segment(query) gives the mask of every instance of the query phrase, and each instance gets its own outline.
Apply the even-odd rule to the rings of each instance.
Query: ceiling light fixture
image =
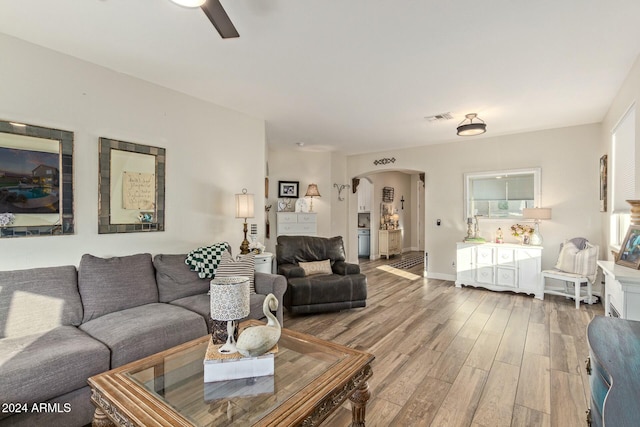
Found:
[[[190,8],[194,8],[202,6],[206,1],[207,0],[170,0],[173,2],[181,6],[182,6]]]
[[[458,125],[457,130],[457,135],[462,136],[472,136],[482,134],[486,132],[486,125],[484,121],[477,117],[477,113],[469,113],[471,114],[466,114],[465,119]]]

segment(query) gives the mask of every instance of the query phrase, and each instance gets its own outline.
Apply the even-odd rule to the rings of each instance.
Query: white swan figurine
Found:
[[[273,347],[279,340],[281,333],[281,327],[276,317],[272,314],[271,310],[276,310],[278,306],[278,299],[272,294],[268,294],[265,299],[263,305],[263,311],[268,320],[267,325],[255,326],[247,328],[239,335],[236,345],[237,351],[242,355],[246,357],[256,357],[265,353]]]

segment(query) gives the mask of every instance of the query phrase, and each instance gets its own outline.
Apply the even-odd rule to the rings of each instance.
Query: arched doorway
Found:
[[[401,251],[424,251],[425,245],[425,226],[424,222],[425,214],[424,205],[425,199],[424,172],[408,170],[386,170],[367,172],[352,178],[352,194],[350,199],[349,220],[349,230],[350,250],[348,255],[351,260],[363,257],[362,250],[362,236],[364,229],[369,228],[369,254],[364,256],[370,259],[376,259],[380,258],[379,237],[379,229],[401,229]]]

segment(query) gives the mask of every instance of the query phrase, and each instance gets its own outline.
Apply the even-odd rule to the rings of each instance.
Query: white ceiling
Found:
[[[488,136],[600,122],[640,51],[640,0],[492,0],[488,2],[455,0],[221,0],[241,36],[223,41],[200,9],[187,9],[165,0],[0,0],[0,32],[266,120],[267,140],[271,146],[297,148],[294,144],[302,141],[309,150],[340,150],[357,153],[456,141],[455,128],[466,113],[475,112],[487,122]],[[424,117],[450,111],[455,119],[431,124]]]

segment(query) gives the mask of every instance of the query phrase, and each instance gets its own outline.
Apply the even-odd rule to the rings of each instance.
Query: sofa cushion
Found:
[[[111,351],[111,369],[175,346],[207,334],[207,327],[202,316],[196,313],[174,305],[161,303],[153,303],[110,313],[82,324],[80,328],[93,337],[105,344]]]
[[[215,275],[215,278],[240,276],[249,278],[250,286],[250,294],[255,294],[254,271],[255,273],[255,255],[251,253],[244,255],[239,255],[236,260],[233,259],[229,251],[225,251],[222,256]]]
[[[339,236],[328,238],[312,236],[288,236],[285,235],[277,237],[276,255],[278,265],[283,264],[298,264],[299,262],[318,261],[330,259],[332,264],[337,261],[345,261],[346,257],[344,248],[343,239]]]
[[[81,300],[78,291],[76,267],[72,266],[58,266],[60,267],[39,268],[0,272],[0,334],[0,338],[28,335],[48,330],[65,325],[77,325],[81,323],[83,314]]]
[[[331,263],[329,259],[321,261],[301,262],[298,264],[304,271],[306,276],[309,276],[319,274],[332,274]]]
[[[101,258],[88,254],[82,256],[78,271],[78,285],[84,309],[83,323],[110,313],[150,303],[158,302],[158,292],[151,255],[147,253],[135,255],[107,258]]]
[[[1,339],[0,342],[0,402],[27,403],[41,402],[86,386],[87,378],[108,370],[110,354],[109,349],[104,345],[73,326],[63,326],[33,335]]]
[[[206,279],[200,278],[196,272],[191,270],[189,266],[185,264],[186,254],[179,255],[167,254],[158,254],[153,258],[153,262],[156,272],[156,278],[160,302],[168,302],[193,295],[202,294],[208,292],[210,284],[210,279]]]

